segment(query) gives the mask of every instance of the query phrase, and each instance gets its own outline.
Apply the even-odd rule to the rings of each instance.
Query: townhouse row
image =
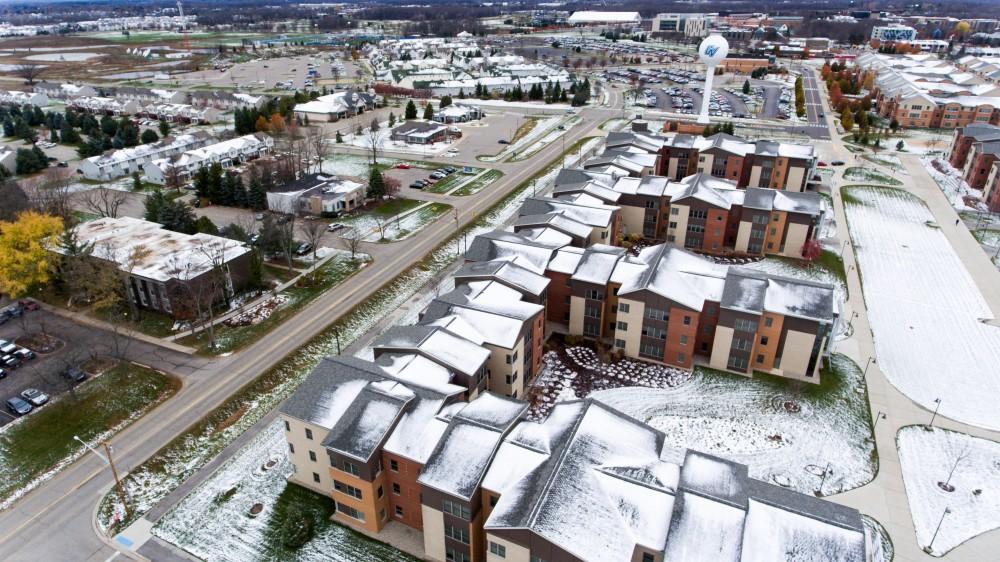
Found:
[[[220,110],[210,107],[196,107],[190,104],[163,102],[157,102],[145,104],[137,100],[112,97],[90,96],[82,96],[67,100],[66,106],[71,109],[99,115],[106,115],[119,117],[134,115],[172,122],[199,124],[218,122],[222,116]]]
[[[840,561],[866,561],[865,535],[859,511],[749,478],[746,466],[695,451],[673,452],[660,431],[592,399],[560,402],[545,419],[527,419],[525,402],[485,392],[468,401],[463,387],[443,384],[431,377],[401,377],[379,364],[351,357],[333,357],[322,360],[280,410],[293,471],[288,481],[334,499],[334,521],[379,538],[382,533],[400,534],[405,527],[417,531],[422,542],[421,558],[443,562],[658,562],[723,558],[727,560],[780,560],[793,551],[798,559],[824,559],[834,551]]]
[[[240,108],[260,108],[268,101],[268,97],[242,93],[234,93],[221,90],[209,90],[187,91],[124,86],[98,89],[90,85],[52,82],[40,82],[33,87],[35,94],[41,94],[53,99],[70,100],[81,97],[98,97],[103,96],[124,101],[133,101],[143,105],[158,103],[177,104],[186,104],[198,108],[211,108],[222,111],[229,111]]]

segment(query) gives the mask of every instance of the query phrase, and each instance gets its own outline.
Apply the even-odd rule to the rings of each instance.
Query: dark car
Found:
[[[499,139],[497,143],[505,145],[509,144],[509,141],[504,139]]]
[[[85,380],[88,376],[82,370],[77,367],[70,367],[64,372],[64,376],[74,382],[79,383]]]
[[[23,315],[23,311],[20,306],[16,305],[11,305],[3,310],[2,313],[6,315],[11,318],[15,318],[19,317]]]
[[[37,302],[29,299],[21,299],[18,303],[22,308],[23,310],[28,311],[32,311],[39,310],[40,307]]]
[[[22,416],[31,412],[32,406],[20,397],[12,397],[5,402],[8,410],[15,415]]]
[[[410,188],[417,189],[423,189],[424,185],[423,183],[415,181],[409,185]]]
[[[307,254],[312,251],[312,244],[308,243],[309,242],[304,242],[299,245],[295,252],[296,255],[303,256]]]
[[[836,166],[842,166],[846,163],[843,161],[839,160],[835,160],[831,162],[831,165]]]

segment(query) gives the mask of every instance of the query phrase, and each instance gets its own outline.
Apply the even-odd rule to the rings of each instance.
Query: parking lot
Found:
[[[211,69],[174,76],[170,81],[193,87],[204,86],[230,88],[258,91],[269,90],[301,90],[310,88],[319,89],[325,84],[331,89],[338,84],[342,86],[353,84],[356,80],[358,63],[340,60],[340,53],[320,53],[318,54],[255,60],[236,64],[229,68]],[[338,76],[334,79],[334,66]],[[310,75],[310,69],[314,71],[315,75]]]
[[[14,318],[0,325],[0,339],[37,350],[35,359],[25,359],[19,367],[11,369],[5,367],[6,376],[0,380],[0,400],[5,401],[30,388],[37,389],[53,398],[68,391],[74,383],[63,375],[68,367],[81,365],[95,354],[103,355],[110,351],[108,334],[75,323],[57,315],[41,310],[26,312],[23,318]],[[34,335],[36,343],[40,343],[42,332],[56,348],[48,353],[41,353],[42,349],[27,341],[29,336]],[[16,419],[5,404],[0,413],[0,426]]]

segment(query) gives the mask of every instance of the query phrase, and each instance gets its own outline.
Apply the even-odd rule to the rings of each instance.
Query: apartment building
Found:
[[[268,97],[242,93],[235,93],[219,90],[187,92],[186,102],[197,108],[211,107],[220,111],[230,111],[245,108],[260,108],[268,101]]]
[[[192,105],[183,103],[157,102],[143,106],[139,111],[141,115],[164,121],[195,124],[205,124],[217,122],[221,117],[221,111],[212,106],[196,107]]]
[[[97,115],[122,116],[132,115],[138,113],[142,108],[140,103],[132,100],[119,100],[115,98],[96,96],[79,96],[68,100],[65,105],[71,109],[91,113]]]
[[[82,223],[75,228],[75,234],[80,243],[91,248],[90,258],[127,273],[126,286],[130,300],[140,307],[160,312],[181,319],[194,319],[209,302],[196,302],[211,297],[211,306],[222,306],[250,283],[250,250],[244,244],[225,238],[201,233],[190,235],[167,230],[157,223],[129,217],[104,218]]]
[[[618,177],[577,170],[562,170],[556,177],[553,193],[557,199],[586,196],[620,208],[622,234],[627,236],[635,234],[647,239],[671,242],[696,251],[719,254],[731,253],[761,255],[775,254],[801,258],[804,245],[814,238],[824,213],[824,207],[819,194],[749,187],[739,190],[735,182],[717,178],[700,171],[675,182],[659,176],[631,177]],[[520,225],[541,223],[541,218],[522,215],[514,225],[518,233]],[[550,219],[546,225],[568,234],[570,229]],[[559,222],[576,223],[559,214]]]
[[[970,124],[955,130],[948,158],[952,167],[962,171],[963,179],[972,187],[976,189],[984,189],[987,185],[993,164],[1000,158],[1000,127],[987,124]]]
[[[991,167],[984,186],[984,200],[991,212],[1000,212],[1000,160],[995,160]]]
[[[846,560],[866,560],[866,544],[860,512],[749,478],[747,466],[695,451],[677,452],[667,447],[665,434],[593,399],[560,402],[544,420],[527,421],[525,403],[487,393],[467,403],[450,390],[398,379],[375,364],[351,357],[324,358],[280,410],[294,472],[288,480],[334,499],[336,521],[377,536],[388,525],[403,524],[422,533],[423,558],[443,562],[534,562],[538,561],[621,562],[710,559],[724,553],[729,560],[783,560],[789,551],[804,559],[823,558],[833,549]]]
[[[126,101],[135,101],[144,106],[149,104],[160,103],[180,104],[185,102],[187,98],[187,93],[182,91],[175,91],[163,89],[155,89],[126,86],[122,86],[113,89],[111,93],[114,98]]]
[[[143,171],[146,166],[156,160],[171,157],[192,149],[203,146],[212,140],[206,132],[197,132],[192,134],[179,135],[175,137],[168,136],[155,143],[140,145],[134,147],[110,151],[104,154],[88,158],[80,162],[78,169],[86,179],[106,181]]]
[[[575,240],[583,238],[584,245],[595,244],[614,244],[621,230],[621,216],[619,207],[608,205],[590,196],[581,195],[561,198],[543,197],[530,197],[525,200],[520,210],[520,217],[527,217],[524,223],[515,226],[515,232],[525,229],[535,229],[546,226],[554,230],[561,231],[557,226],[561,224],[568,231],[564,233]],[[568,228],[569,221],[576,223],[578,228]],[[553,220],[545,224],[546,217]],[[568,219],[560,222],[557,217]]]
[[[421,314],[420,324],[440,327],[473,343],[489,352],[486,368],[486,388],[495,393],[512,397],[524,396],[527,384],[542,368],[542,354],[545,337],[545,306],[522,300],[522,289],[491,279],[476,280],[465,276],[456,279],[456,289],[435,298]],[[541,286],[546,281],[534,274],[530,283]],[[528,278],[528,272],[520,272],[521,277]]]
[[[163,186],[169,177],[176,172],[177,177],[182,181],[187,181],[194,176],[200,168],[217,164],[225,168],[236,166],[265,155],[273,149],[274,141],[272,137],[263,133],[255,133],[244,136],[194,148],[162,158],[152,159],[142,166],[147,181]]]
[[[481,343],[456,334],[446,326],[430,324],[423,325],[397,326],[388,329],[376,339],[372,346],[376,363],[395,370],[400,369],[403,361],[408,365],[412,362],[406,356],[419,356],[426,360],[419,363],[437,365],[423,377],[438,384],[450,384],[462,388],[464,398],[473,399],[487,389],[488,366],[490,351],[482,347]],[[405,373],[396,376],[404,377]]]

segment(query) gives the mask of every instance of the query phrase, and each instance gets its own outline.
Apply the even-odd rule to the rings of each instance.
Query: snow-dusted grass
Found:
[[[444,152],[452,146],[453,142],[439,142],[428,144],[413,144],[391,139],[392,133],[387,122],[382,124],[382,128],[375,132],[375,145],[377,150],[401,153],[411,153],[417,155],[436,155]],[[353,133],[344,136],[344,144],[363,149],[371,149],[373,141],[369,133],[369,129],[365,128],[360,136]]]
[[[962,177],[962,173],[951,166],[947,160],[940,158],[922,158],[921,161],[926,171],[935,181],[953,207],[960,212],[965,211],[976,211],[975,207],[966,204],[966,198],[982,201],[984,195],[982,190],[973,189]],[[985,205],[981,205],[982,211],[986,209]]]
[[[139,518],[294,391],[312,368],[323,358],[349,346],[357,339],[378,325],[379,321],[404,304],[423,287],[436,281],[438,274],[456,261],[455,240],[461,237],[470,239],[479,234],[493,230],[510,222],[526,198],[533,193],[532,183],[540,194],[550,188],[563,160],[562,154],[536,177],[525,181],[472,224],[445,241],[421,261],[399,275],[315,337],[308,341],[201,419],[143,463],[131,469],[124,481],[131,501],[132,513],[127,519],[114,491],[107,492],[98,508],[97,527],[103,532],[118,532]],[[600,145],[601,138],[586,137],[568,150],[568,165],[572,166]]]
[[[864,529],[866,544],[866,551],[869,555],[870,562],[892,562],[894,555],[894,549],[892,541],[886,529],[875,519],[863,514],[862,519]]]
[[[996,484],[1000,478],[1000,443],[995,442],[948,430],[923,426],[909,426],[900,429],[897,435],[897,444],[904,483],[916,533],[917,543],[933,555],[941,556],[971,538],[1000,526],[1000,487]],[[939,522],[941,526],[931,548],[930,544]],[[946,492],[944,484],[954,491]],[[946,508],[949,512],[941,523]]]
[[[109,438],[149,411],[152,407],[173,395],[180,388],[180,381],[127,362],[95,377],[76,389],[74,397],[64,393],[26,416],[17,419],[0,428],[0,474],[4,474],[0,486],[0,509],[7,509],[22,496],[37,487],[88,452],[86,448],[72,437],[78,436],[88,443],[96,444]]]
[[[867,154],[861,157],[873,163],[887,167],[894,170],[898,173],[905,175],[907,174],[900,160],[897,156],[890,154],[881,153],[877,154]]]
[[[378,210],[351,217],[340,219],[341,223],[358,230],[364,242],[393,242],[405,239],[413,235],[451,210],[452,206],[441,203],[424,203],[414,200],[399,200],[414,204],[402,207],[400,212],[393,214],[380,213]]]
[[[747,464],[753,477],[806,493],[821,491],[824,496],[863,486],[873,479],[877,468],[867,393],[857,391],[864,387],[860,369],[848,357],[837,354],[822,372],[820,385],[801,383],[766,375],[756,375],[754,379],[698,367],[688,381],[672,388],[635,386],[595,391],[591,396],[665,432],[671,462],[681,462],[686,448],[696,449]],[[574,365],[550,366],[546,368],[578,372],[580,367]],[[823,474],[828,462],[829,470],[824,481]]]
[[[812,262],[796,259],[773,256],[768,256],[761,260],[748,263],[741,266],[771,274],[811,281],[832,284],[835,288],[835,299],[839,302],[846,300],[847,293],[846,280],[843,263],[840,257],[834,252],[826,250],[821,257]]]
[[[992,312],[961,260],[934,222],[934,217],[920,199],[904,191],[890,188],[848,186],[842,189],[848,224],[859,266],[880,369],[901,392],[925,408],[934,410],[936,399],[941,399],[940,413],[955,420],[991,429],[1000,429],[1000,416],[997,409],[1000,397],[1000,329],[980,321],[992,317]]]
[[[409,561],[413,558],[385,544],[373,540],[329,520],[333,511],[332,500],[285,481],[294,471],[287,458],[283,427],[280,421],[275,421],[225,463],[207,480],[195,489],[160,520],[153,530],[155,535],[206,561],[219,562],[241,562],[249,560],[279,560],[352,562],[362,560]],[[307,518],[312,526],[311,538],[298,548],[290,548],[281,543],[285,528]],[[264,505],[263,511],[254,518],[248,515],[251,506],[258,502]],[[277,463],[269,469],[263,467],[271,459]]]
[[[500,178],[504,175],[502,171],[490,169],[473,178],[469,181],[461,185],[451,192],[450,195],[459,196],[465,196],[474,195]]]
[[[877,183],[895,186],[901,186],[902,182],[873,168],[859,167],[851,167],[844,170],[844,179],[850,182],[873,183]]]
[[[562,125],[567,129],[573,124],[579,121],[579,117],[572,115],[558,115],[545,117],[529,117],[535,123],[531,129],[504,147],[505,148],[493,156],[479,156],[479,160],[487,162],[496,162],[504,160],[513,155],[515,160],[522,160],[531,156],[566,132],[557,128]]]

